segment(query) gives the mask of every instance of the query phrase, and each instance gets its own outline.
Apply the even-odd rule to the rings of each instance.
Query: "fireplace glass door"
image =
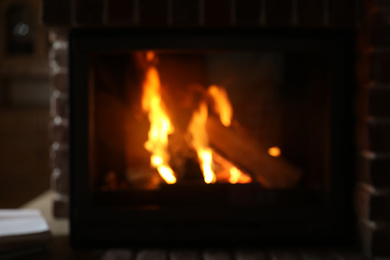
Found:
[[[93,225],[87,219],[96,214],[91,221],[109,230],[117,222],[130,232],[142,226],[155,235],[139,235],[144,239],[193,240],[206,241],[212,233],[190,235],[198,228],[209,227],[228,231],[232,238],[253,228],[259,230],[243,237],[250,239],[288,238],[290,230],[302,230],[302,237],[308,238],[307,231],[321,231],[314,238],[325,237],[342,225],[349,214],[349,196],[353,170],[352,111],[353,83],[351,79],[351,60],[348,37],[333,33],[318,34],[305,32],[291,35],[257,31],[232,34],[225,32],[197,32],[119,31],[115,33],[93,32],[85,33],[75,32],[71,41],[71,137],[72,209],[77,209],[78,215],[74,219],[75,224]],[[160,227],[175,229],[175,235],[158,232]]]

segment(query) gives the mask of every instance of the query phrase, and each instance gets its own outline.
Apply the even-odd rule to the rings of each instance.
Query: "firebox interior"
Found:
[[[352,215],[350,199],[353,181],[348,183],[344,180],[353,178],[353,116],[352,112],[353,82],[353,60],[350,47],[352,36],[333,32],[303,32],[292,35],[266,31],[238,31],[234,36],[221,31],[172,32],[163,34],[157,31],[113,31],[75,30],[71,36],[70,46],[71,70],[71,179],[74,188],[71,193],[73,217],[75,243],[84,237],[83,232],[101,224],[102,235],[88,236],[89,241],[106,241],[118,226],[112,227],[111,222],[121,223],[126,230],[139,230],[143,235],[124,234],[116,240],[205,241],[212,238],[206,230],[211,226],[224,229],[219,238],[235,240],[235,234],[244,234],[245,241],[281,239],[288,239],[290,232],[300,232],[298,239],[344,241],[350,236],[353,223],[345,223]],[[190,224],[195,226],[178,228],[172,235],[160,230]],[[260,232],[248,232],[249,225]]]
[[[91,113],[93,134],[91,170],[93,192],[100,193],[122,191],[136,192],[153,191],[158,196],[164,196],[166,190],[176,189],[168,185],[184,186],[182,193],[189,189],[193,194],[202,193],[205,185],[250,185],[258,189],[301,190],[306,192],[310,200],[324,201],[327,194],[326,190],[329,185],[331,98],[331,54],[324,52],[249,52],[208,50],[196,51],[153,50],[154,60],[147,62],[148,51],[94,52],[90,57],[92,79],[89,85],[90,101],[93,106]],[[174,184],[170,184],[159,176],[157,168],[150,165],[151,152],[145,148],[151,126],[147,111],[142,110],[142,96],[145,88],[148,66],[155,68],[158,73],[159,88],[152,98],[160,99],[161,106],[156,109],[163,110],[174,131],[166,135],[167,141],[166,148],[167,159],[166,164],[171,167],[177,180]],[[207,110],[204,122],[196,126],[193,135],[204,134],[206,139],[205,149],[210,149],[212,157],[210,165],[216,177],[215,183],[206,184],[202,175],[202,163],[191,141],[193,137],[188,129],[194,114],[198,110],[199,104],[206,104]],[[230,126],[225,126],[221,123],[209,90],[213,85],[225,90],[233,111]],[[146,202],[137,195],[135,200],[129,200],[128,203],[161,204],[160,199]],[[205,196],[199,195],[199,203],[216,203]],[[232,166],[244,175],[235,181]],[[272,149],[279,149],[279,154],[271,153]],[[299,197],[298,202],[306,201]],[[186,203],[181,197],[180,203]],[[188,203],[195,203],[192,198]],[[165,116],[159,113],[157,117]],[[167,198],[164,203],[170,203]]]

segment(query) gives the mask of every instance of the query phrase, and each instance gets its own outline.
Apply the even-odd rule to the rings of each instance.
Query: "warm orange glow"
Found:
[[[206,123],[208,115],[207,104],[204,102],[202,102],[199,107],[199,110],[194,112],[188,127],[188,131],[192,137],[191,141],[192,145],[196,151],[200,162],[205,182],[209,184],[210,183],[214,183],[216,180],[215,174],[213,171],[211,166],[212,162],[212,152],[209,147],[208,138],[206,130]]]
[[[211,85],[208,90],[209,95],[214,99],[214,109],[217,114],[219,114],[220,120],[223,125],[227,127],[230,126],[233,113],[233,109],[228,97],[226,90],[224,88],[213,85]]]
[[[269,148],[268,150],[268,154],[274,157],[279,157],[281,155],[281,151],[279,147],[274,146],[274,147]]]
[[[157,169],[160,175],[168,184],[172,184],[176,182],[176,179],[172,170],[168,164],[169,158],[169,154],[167,150],[168,142],[168,135],[174,132],[174,129],[166,112],[165,111],[160,91],[160,82],[158,70],[153,66],[148,66],[145,79],[143,83],[142,106],[143,110],[148,113],[148,116],[150,124],[150,128],[148,134],[148,139],[143,146],[151,153],[151,166]],[[153,59],[153,52],[147,52],[147,59]]]
[[[251,177],[245,174],[235,167],[231,167],[229,173],[230,171],[230,176],[229,181],[231,184],[242,183],[250,183],[251,181]]]
[[[166,166],[162,165],[157,168],[159,173],[164,180],[169,184],[173,184],[176,183],[176,177],[174,176],[174,172],[172,170],[169,166]]]
[[[153,61],[155,57],[155,53],[152,51],[147,51],[146,56],[146,60],[149,61]]]
[[[199,152],[198,152],[200,159],[201,163],[202,161],[201,167],[203,171],[205,184],[206,183],[214,183],[216,180],[215,174],[212,169],[211,167],[212,161],[212,154],[211,149],[204,149]]]

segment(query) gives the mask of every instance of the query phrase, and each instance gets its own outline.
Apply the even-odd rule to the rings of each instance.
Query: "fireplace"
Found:
[[[109,35],[108,30],[131,29],[135,31],[146,30],[170,31],[175,30],[188,31],[209,31],[213,29],[213,33],[222,30],[227,34],[236,36],[234,32],[245,30],[275,30],[280,33],[267,35],[282,38],[284,33],[286,38],[303,39],[302,30],[309,29],[316,34],[320,31],[322,36],[317,35],[317,39],[325,38],[334,34],[341,29],[357,34],[355,48],[351,46],[350,51],[356,51],[357,61],[352,67],[357,67],[355,77],[358,87],[355,112],[357,116],[355,134],[352,126],[348,126],[348,120],[353,119],[348,111],[350,99],[345,97],[345,114],[336,114],[335,119],[339,120],[342,126],[350,129],[349,138],[354,135],[356,150],[351,147],[352,157],[356,155],[357,162],[356,173],[352,176],[354,170],[353,159],[344,161],[347,175],[342,175],[346,178],[337,183],[347,182],[352,187],[356,178],[356,184],[354,198],[355,214],[347,218],[351,224],[356,219],[362,249],[366,254],[383,255],[389,255],[389,223],[390,215],[388,210],[390,181],[388,171],[390,163],[389,148],[389,119],[390,114],[388,108],[389,90],[388,85],[390,81],[387,73],[389,61],[389,45],[388,30],[389,4],[385,1],[361,0],[363,1],[311,0],[231,0],[227,1],[221,0],[131,0],[127,1],[115,0],[44,0],[42,6],[42,21],[50,27],[51,54],[50,63],[52,70],[53,89],[51,98],[52,134],[52,140],[53,144],[51,150],[53,173],[52,178],[53,188],[56,192],[53,210],[55,217],[68,217],[68,195],[77,185],[72,177],[72,184],[68,184],[69,167],[68,158],[75,156],[69,153],[68,137],[69,123],[69,91],[75,89],[73,80],[68,84],[69,65],[68,58],[68,31],[74,28],[83,28],[98,31],[104,27],[105,36],[118,36],[116,32]],[[144,60],[148,50],[153,51],[157,59],[153,64],[158,70],[161,82],[167,82],[165,67],[166,56],[162,53],[163,45],[140,49],[134,45],[101,47],[101,38],[95,37],[96,41],[89,46],[95,45],[101,49],[85,46],[85,52],[93,52],[93,56],[80,53],[89,63],[92,58],[97,60],[97,64],[102,67],[102,63],[113,64],[114,57],[112,49],[118,47],[122,53],[127,49],[129,53],[143,52]],[[78,208],[85,206],[93,199],[101,205],[114,199],[122,198],[122,202],[118,201],[115,206],[119,207],[126,196],[122,196],[126,192],[116,187],[114,191],[102,190],[105,185],[105,175],[110,180],[115,180],[120,171],[116,169],[109,169],[98,175],[95,185],[91,185],[88,178],[78,181],[85,182],[82,187],[92,187],[84,195],[88,200],[79,200]],[[294,135],[292,131],[289,136],[284,136],[278,144],[260,143],[263,149],[268,155],[268,149],[275,146],[281,150],[281,156],[274,159],[285,159],[302,170],[302,159],[293,158],[287,149],[292,149],[294,142],[290,142],[286,151],[286,141],[291,140]],[[289,107],[288,97],[293,101],[292,94],[283,82],[294,82],[294,77],[301,74],[287,75],[285,70],[274,70],[279,72],[278,80],[282,74],[284,80],[287,76],[290,80],[278,82],[275,94],[270,100],[275,100],[276,96],[280,102],[278,109]],[[317,177],[322,175],[309,175],[306,170],[301,175],[297,185],[289,189],[271,189],[276,195],[269,196],[260,205],[263,209],[267,208],[266,201],[277,198],[282,206],[281,198],[291,189],[306,192],[308,187],[303,184],[315,183],[316,179],[307,180],[307,176]],[[239,230],[242,236],[237,235],[237,239],[244,237],[248,238],[251,230],[257,235],[262,228],[272,229],[269,224],[258,224],[248,221],[243,221]],[[314,205],[321,205],[316,203],[332,196],[331,194],[348,194],[348,188],[341,192],[341,186],[330,184],[330,188],[321,186],[319,196],[314,196]],[[199,225],[190,225],[175,226],[175,230],[170,223],[164,224],[166,228],[156,223],[152,225],[158,233],[163,234],[169,230],[196,231],[200,234],[204,234],[204,229],[198,229]],[[230,86],[224,82],[216,82],[218,87],[224,87],[233,106],[233,122],[237,121],[246,128],[246,123],[239,118],[241,106],[234,105],[235,97],[231,94]],[[251,50],[256,55],[268,53],[272,55],[288,51],[279,48],[277,40],[271,43],[260,45],[263,49]],[[225,229],[220,225],[209,225],[209,233],[217,233],[232,234],[232,229],[238,230],[229,215],[225,215],[230,222],[224,222],[229,228]],[[236,54],[246,48],[246,53],[250,52],[248,46],[244,46],[247,41],[242,42],[242,46],[227,45],[230,41],[223,43],[225,53]],[[260,186],[262,194],[267,190],[263,184],[255,184],[252,179],[252,183],[229,186],[234,188]],[[99,210],[98,214],[92,214],[88,220],[84,215],[84,223],[89,221],[98,215],[108,223],[110,214],[102,214]],[[89,98],[89,94],[81,93],[83,101],[75,102],[80,106],[80,111],[88,111],[83,102]],[[273,219],[276,215],[275,223],[282,218],[282,214],[267,213],[263,210],[264,218]],[[213,108],[212,103],[208,103],[208,115],[213,119],[219,119]],[[300,228],[298,234],[306,228],[319,226],[320,221],[306,225],[292,225]],[[194,48],[206,55],[213,56],[211,45],[208,53],[196,43]],[[272,133],[272,123],[267,131],[276,136],[286,129],[287,125]],[[333,91],[339,89],[331,89],[331,97],[343,98],[343,93]],[[77,68],[83,73],[89,73],[90,66],[85,64]],[[179,175],[176,183],[171,185],[163,184],[170,189],[178,189],[180,180]],[[81,89],[89,87],[90,78],[82,78],[85,82],[79,85]],[[222,187],[231,184],[219,182],[201,186],[206,187],[212,185]],[[208,89],[213,82],[201,81],[202,89]],[[288,121],[290,128],[296,128],[303,123],[295,124],[293,120]],[[88,141],[81,139],[78,147],[88,147]],[[302,115],[309,116],[304,110],[303,103],[299,103],[297,107],[302,110]],[[215,138],[210,136],[209,143],[215,151]],[[243,167],[241,162],[238,168],[245,173],[249,173],[247,167]],[[349,87],[339,86],[353,96],[353,91]],[[297,198],[297,192],[288,197],[290,203]],[[327,81],[321,81],[318,85],[323,91]],[[335,124],[332,120],[330,127],[331,132],[340,130],[334,129]],[[324,158],[315,153],[310,153],[311,158]],[[305,62],[295,69],[302,73]],[[348,144],[348,138],[335,144]],[[306,46],[312,46],[303,40],[299,45]],[[346,203],[350,208],[352,203],[350,199],[346,198]],[[140,233],[149,232],[138,225]],[[79,117],[79,125],[88,122]],[[281,241],[280,232],[272,232]],[[302,144],[299,151],[304,151],[308,147]],[[140,77],[138,87],[142,86],[143,77]],[[304,92],[315,97],[317,92]],[[79,216],[77,211],[72,210],[72,216]],[[190,51],[181,45],[174,49],[181,49]],[[289,89],[306,90],[302,86]],[[225,157],[229,157],[220,150],[216,151]],[[276,116],[272,119],[285,119],[285,117]],[[141,109],[142,118],[148,117]],[[311,70],[311,75],[315,75],[314,66]],[[331,163],[327,166],[333,166],[334,160],[329,159]],[[99,230],[108,229],[103,224]],[[81,154],[85,156],[87,149],[85,148]],[[287,113],[293,114],[297,112],[287,110]],[[259,138],[250,133],[248,137]],[[268,142],[276,140],[271,138],[264,141]],[[88,171],[89,167],[85,166],[84,173]],[[250,95],[253,101],[257,95]],[[113,73],[109,74],[108,80],[112,78]],[[306,105],[313,104],[313,100],[309,101]],[[281,226],[278,230],[288,230]],[[139,98],[141,93],[132,96]],[[258,105],[254,111],[263,107]],[[337,180],[333,176],[329,174],[332,180]],[[117,74],[123,74],[119,68]],[[84,115],[84,119],[88,120],[88,115]],[[100,190],[100,195],[93,192]],[[205,228],[206,223],[199,223]],[[122,68],[130,68],[128,64]],[[114,195],[121,191],[122,195]],[[273,68],[281,69],[280,65]],[[312,138],[309,134],[305,139]],[[321,65],[326,68],[326,62]],[[166,89],[166,83],[161,89]],[[325,206],[330,201],[325,200]],[[249,107],[250,102],[244,104]],[[297,136],[304,136],[302,132]],[[148,220],[147,216],[141,220]],[[348,58],[347,63],[353,60]],[[318,79],[327,77],[323,75]],[[331,147],[335,145],[330,141]],[[181,71],[186,71],[184,66]],[[122,232],[117,232],[118,237]],[[105,75],[97,75],[101,78]],[[195,152],[193,158],[197,158]],[[170,120],[174,121],[173,115]],[[252,36],[248,35],[247,40]],[[95,80],[96,76],[91,78]],[[347,177],[348,173],[352,175]]]
[[[354,236],[354,219],[352,197],[354,182],[354,142],[352,134],[354,123],[353,99],[355,91],[353,73],[353,53],[354,35],[347,31],[324,31],[238,30],[234,32],[225,30],[84,30],[73,30],[70,35],[70,112],[71,238],[74,246],[142,244],[220,244],[224,243],[265,244],[321,244],[338,245],[352,243]]]

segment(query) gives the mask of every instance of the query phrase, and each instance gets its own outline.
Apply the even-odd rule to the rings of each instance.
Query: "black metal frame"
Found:
[[[355,182],[354,111],[354,59],[355,37],[353,32],[344,30],[337,31],[279,30],[201,30],[197,29],[183,30],[87,29],[77,29],[70,32],[69,56],[70,92],[70,219],[71,244],[76,247],[97,247],[143,245],[192,245],[200,243],[205,245],[232,244],[260,245],[281,244],[293,245],[344,244],[354,241],[354,233],[355,219],[353,211],[353,190]],[[125,49],[138,50],[158,49],[215,50],[258,50],[329,51],[334,52],[334,70],[337,80],[332,83],[332,113],[331,139],[332,180],[330,195],[330,204],[326,206],[321,205],[254,209],[242,208],[224,209],[212,207],[202,209],[205,214],[222,217],[219,221],[212,223],[193,215],[195,208],[182,207],[142,210],[127,209],[122,207],[108,209],[92,207],[90,203],[91,197],[88,179],[89,165],[89,114],[90,104],[88,104],[89,54],[93,51],[112,51]],[[181,216],[182,221],[170,221],[170,216]]]

